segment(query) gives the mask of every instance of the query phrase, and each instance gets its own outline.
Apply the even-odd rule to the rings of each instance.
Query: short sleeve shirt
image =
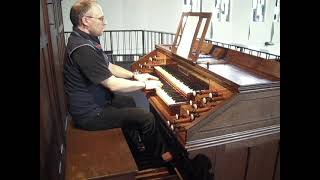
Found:
[[[77,121],[89,120],[98,114],[102,109],[107,100],[112,97],[112,92],[101,85],[101,82],[113,75],[108,68],[109,62],[102,50],[93,46],[94,45],[100,45],[98,38],[89,35],[77,29],[73,30],[79,35],[74,34],[69,37],[67,48],[69,54],[71,53],[70,57],[65,64],[64,69],[65,90],[69,101],[69,111],[74,119]]]
[[[90,81],[96,85],[100,84],[103,81],[111,76],[112,76],[112,74],[109,70],[108,68],[109,62],[108,62],[101,58],[93,48],[89,46],[83,46],[74,51],[71,57],[72,57],[80,67],[80,68],[83,73]]]

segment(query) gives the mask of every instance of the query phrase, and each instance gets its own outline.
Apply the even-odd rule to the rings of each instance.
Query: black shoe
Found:
[[[144,152],[146,148],[144,144],[141,142],[138,143],[136,148],[138,152]]]

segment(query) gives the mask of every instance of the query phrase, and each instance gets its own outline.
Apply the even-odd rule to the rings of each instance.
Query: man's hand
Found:
[[[148,90],[154,89],[162,87],[163,84],[159,81],[157,80],[148,80],[144,81],[144,82],[146,86],[145,89]]]
[[[143,73],[145,74],[134,74],[134,76],[133,76],[135,80],[144,82],[148,80],[160,80],[158,78],[147,73]]]

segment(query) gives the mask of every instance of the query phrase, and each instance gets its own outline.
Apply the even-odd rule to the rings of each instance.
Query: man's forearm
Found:
[[[111,77],[102,82],[102,85],[108,88],[112,91],[121,92],[130,92],[138,90],[143,89],[147,86],[146,85],[144,82],[130,80],[122,78],[118,78],[114,76]]]
[[[117,65],[111,64],[110,62],[108,69],[109,67],[109,69],[113,75],[117,77],[124,78],[128,79],[133,77],[133,73],[132,72],[125,69]]]

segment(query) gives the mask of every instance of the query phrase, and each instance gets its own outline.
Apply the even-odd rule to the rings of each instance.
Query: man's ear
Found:
[[[81,22],[81,24],[85,25],[83,26],[88,26],[88,17],[87,19],[84,15],[80,20]]]

